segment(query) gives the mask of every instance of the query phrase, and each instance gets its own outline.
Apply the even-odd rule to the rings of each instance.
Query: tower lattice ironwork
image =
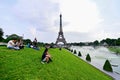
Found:
[[[62,28],[62,14],[60,14],[60,27],[57,40],[56,41],[56,45],[60,42],[64,43],[64,45],[67,43],[64,37],[63,31]]]

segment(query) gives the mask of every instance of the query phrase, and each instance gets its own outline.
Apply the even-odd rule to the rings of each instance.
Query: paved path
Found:
[[[7,45],[7,43],[0,42],[0,45]]]

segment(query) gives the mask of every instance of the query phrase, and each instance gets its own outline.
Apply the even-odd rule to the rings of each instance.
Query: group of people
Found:
[[[20,50],[18,49],[23,49],[24,47],[22,40],[18,39],[20,40],[15,39],[14,40],[10,40],[7,45],[7,48],[11,49]]]
[[[15,40],[10,40],[7,45],[7,48],[12,49],[19,50],[24,48],[23,42],[20,40],[19,40],[13,39]],[[41,58],[41,62],[42,64],[51,62],[52,61],[51,56],[48,52],[48,48],[50,47],[46,46]],[[36,49],[38,48],[38,47],[36,42],[34,40],[34,46],[29,46]]]
[[[32,48],[37,50],[41,50],[40,49],[37,44],[37,39],[35,38],[33,42],[27,44],[27,45],[28,48]]]

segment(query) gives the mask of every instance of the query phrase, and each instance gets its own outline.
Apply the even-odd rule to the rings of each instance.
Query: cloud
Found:
[[[16,4],[15,6],[14,4],[13,11],[14,13],[17,18],[19,18],[19,20],[26,23],[31,25],[35,27],[39,30],[46,30],[48,29],[54,25],[54,18],[55,20],[54,16],[58,13],[59,9],[59,7],[56,2],[55,4],[53,1],[47,0],[18,0]]]
[[[66,39],[67,42],[88,42],[96,40],[94,39],[96,38],[91,37],[94,35],[92,33],[80,32],[66,32],[64,35]]]
[[[36,34],[36,28],[32,27],[30,28],[30,32],[35,38]]]
[[[101,39],[109,37],[114,38],[115,38],[119,37],[120,33],[120,22],[119,24],[120,19],[119,12],[120,14],[119,7],[119,1],[99,0],[98,1],[94,0],[68,0],[70,1],[64,0],[10,0],[9,2],[6,0],[0,0],[0,8],[1,12],[0,19],[1,17],[0,24],[5,32],[5,35],[9,35],[10,34],[15,33],[19,35],[24,34],[25,39],[26,38],[30,38],[32,40],[35,38],[33,37],[37,37],[38,41],[47,42],[51,42],[55,41],[58,36],[59,28],[59,14],[62,13],[63,29],[64,34],[66,39],[68,42],[92,41]]]
[[[64,22],[68,22],[69,24],[66,26],[64,26],[64,31],[71,32],[69,31],[76,32],[88,32],[96,27],[97,27],[98,24],[103,21],[103,20],[100,15],[99,11],[95,3],[89,0],[70,0],[69,2],[65,0],[60,0],[60,5],[61,11],[63,15],[63,20]]]

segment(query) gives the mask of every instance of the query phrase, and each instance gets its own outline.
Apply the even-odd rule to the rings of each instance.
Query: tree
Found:
[[[79,50],[78,56],[82,56],[80,51]]]
[[[103,69],[107,71],[113,72],[113,70],[109,61],[110,60],[106,60],[104,64]]]
[[[112,40],[109,38],[108,39],[107,37],[106,42],[110,47],[112,44]]]
[[[89,54],[87,54],[86,59],[87,61],[91,62],[91,58]]]
[[[99,41],[97,40],[93,42],[94,46],[98,46],[99,45]]]
[[[120,39],[119,37],[116,41],[116,46],[120,46]]]
[[[71,49],[71,52],[73,52],[73,49]]]
[[[76,50],[74,50],[74,54],[77,54]]]
[[[38,42],[38,46],[45,47],[45,44],[42,42]]]
[[[24,41],[23,39],[24,44],[25,44],[28,45],[26,44],[33,42],[29,39],[25,39]]]
[[[3,39],[3,37],[2,37],[4,33],[1,27],[0,30],[0,41],[4,40]]]
[[[7,42],[10,40],[17,39],[21,39],[23,37],[21,37],[16,34],[11,34],[13,35],[8,35],[6,40],[4,41]]]

